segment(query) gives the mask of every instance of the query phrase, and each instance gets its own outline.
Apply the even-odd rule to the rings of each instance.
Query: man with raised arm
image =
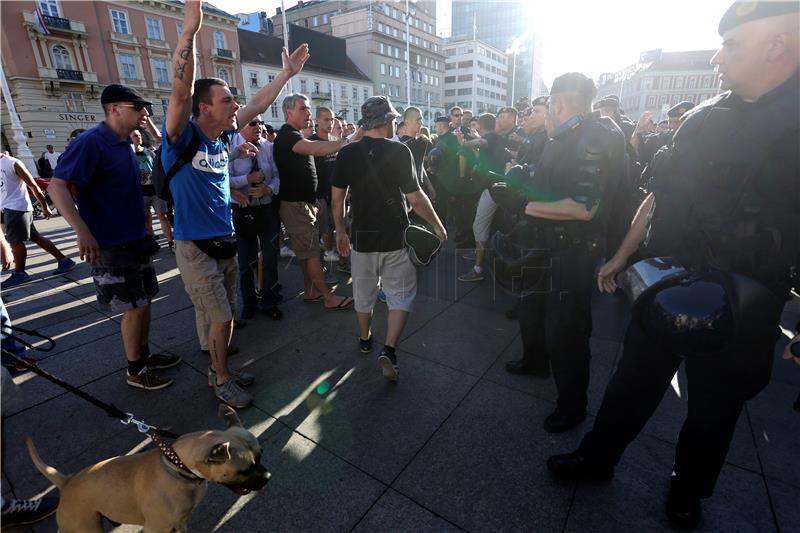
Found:
[[[237,268],[231,216],[231,195],[229,186],[228,159],[224,138],[267,109],[274,101],[289,78],[298,73],[309,56],[307,45],[303,44],[290,55],[283,49],[283,68],[273,81],[253,96],[247,106],[241,107],[235,100],[226,82],[215,78],[195,79],[195,38],[202,24],[201,1],[187,0],[185,4],[184,30],[172,59],[173,76],[171,96],[163,129],[164,148],[162,154],[162,165],[167,172],[193,143],[199,142],[196,154],[176,172],[169,185],[174,202],[175,216],[174,232],[176,260],[187,291],[195,307],[198,335],[202,341],[206,335],[211,362],[208,372],[208,380],[218,398],[233,407],[242,409],[251,403],[253,397],[241,388],[253,383],[253,375],[230,370],[227,361],[227,352],[232,332],[236,292]],[[257,149],[250,143],[243,143],[230,157],[252,157]],[[247,197],[243,195],[236,198],[240,206],[248,205]]]

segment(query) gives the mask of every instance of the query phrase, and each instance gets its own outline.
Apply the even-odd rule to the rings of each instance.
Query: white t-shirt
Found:
[[[18,211],[32,211],[33,209],[26,184],[20,179],[16,172],[15,165],[19,159],[0,153],[0,206],[4,209],[8,209]]]
[[[57,165],[57,161],[61,153],[56,151],[52,153],[45,151],[43,155],[49,163],[52,170],[55,170]]]

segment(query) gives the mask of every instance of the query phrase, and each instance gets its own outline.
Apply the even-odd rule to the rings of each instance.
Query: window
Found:
[[[394,56],[395,58],[399,58],[399,48],[395,47],[394,50]]]
[[[364,88],[363,91],[363,99],[366,100],[369,98],[369,90],[366,88]]]
[[[268,75],[268,82],[270,83],[274,81],[275,77],[275,75]]]
[[[273,103],[270,107],[271,115],[272,118],[277,119],[278,117],[278,107],[277,103]]]
[[[225,49],[226,47],[225,38],[224,34],[220,31],[215,31],[214,34],[214,46],[218,49]]]
[[[455,94],[455,89],[446,89],[445,92],[445,96],[454,96]]]
[[[446,76],[445,79],[445,83],[454,83],[456,80],[456,76]]]
[[[392,14],[393,18],[397,19],[398,17],[398,12],[396,8],[393,8],[392,10]]]
[[[387,93],[386,89],[386,85],[385,83],[381,83],[380,86],[381,93],[382,95],[386,95]]]
[[[684,78],[683,76],[679,76],[677,77],[676,77],[673,84],[673,88],[678,89],[683,88],[683,84]]]
[[[112,9],[111,11],[112,25],[115,33],[126,34],[130,33],[127,18],[127,13],[122,11],[114,10]]]
[[[664,76],[661,80],[661,89],[670,89],[671,85],[670,83],[671,81],[671,77]]]
[[[73,68],[70,55],[68,51],[64,46],[60,45],[55,45],[52,49],[52,54],[56,70],[57,69],[72,70]]]
[[[353,100],[357,100],[358,98],[358,88],[354,86],[352,89],[352,96]]]
[[[156,58],[152,60],[152,64],[155,77],[155,81],[162,83],[169,83],[169,73],[167,60],[163,58]]]
[[[346,98],[347,94],[347,86],[344,84],[343,83],[340,87],[340,95],[342,98]]]
[[[85,112],[84,100],[83,99],[83,94],[78,92],[69,92],[64,95],[65,111],[68,112]]]
[[[154,40],[163,40],[163,34],[161,26],[161,21],[157,19],[146,17],[145,19],[146,23],[147,33],[148,38]]]
[[[329,18],[328,14],[323,14],[322,17],[322,23],[324,24],[328,24],[329,22]]]
[[[161,103],[162,115],[166,117],[169,101],[169,99],[165,99],[163,98],[161,99]]]
[[[380,74],[385,75],[386,73],[386,65],[385,63],[381,63],[380,66]]]
[[[392,7],[387,4],[383,4],[384,14],[388,15],[386,16],[391,16],[391,11]]]
[[[314,93],[318,94],[321,92],[320,89],[320,82],[316,81],[314,83]]]
[[[230,73],[227,68],[221,67],[217,69],[217,77],[229,84],[231,83],[230,77]]]
[[[711,87],[711,76],[703,76],[702,81],[702,86],[703,88],[707,88]]]
[[[312,20],[312,26],[315,27],[319,25],[319,18],[318,16],[314,16]]]
[[[250,82],[250,86],[255,88],[259,86],[258,83],[258,73],[253,71],[249,71]]]
[[[695,76],[691,76],[688,78],[688,82],[687,87],[690,88],[696,88],[697,86],[697,77]]]
[[[384,31],[384,24],[381,22],[379,22],[378,29],[379,32],[383,33]]]
[[[121,67],[121,74],[123,79],[128,80],[134,80],[138,78],[134,55],[121,53],[119,56],[119,60]]]
[[[394,37],[398,37],[398,32],[397,28],[392,27],[392,34]]]
[[[381,54],[385,54],[385,44],[381,42],[379,45],[379,49]]]
[[[183,23],[181,22],[176,22],[176,31],[179,38],[183,33]]]
[[[58,4],[56,0],[39,0],[39,6],[43,14],[56,17],[61,17],[58,9]]]

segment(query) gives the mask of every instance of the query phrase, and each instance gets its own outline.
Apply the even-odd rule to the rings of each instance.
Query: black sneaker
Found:
[[[360,349],[361,353],[370,353],[373,348],[373,338],[371,334],[367,340],[359,338]]]
[[[5,500],[2,506],[2,528],[31,524],[39,521],[52,515],[57,509],[59,501],[58,497],[43,497],[37,499],[23,500],[13,499]]]
[[[390,353],[384,348],[378,357],[378,361],[382,369],[383,377],[391,381],[397,381],[399,376],[399,368],[397,364],[397,360],[396,355]]]
[[[181,357],[172,355],[156,353],[157,354],[152,354],[145,359],[145,366],[150,370],[161,370],[171,368],[177,366],[181,361]]]

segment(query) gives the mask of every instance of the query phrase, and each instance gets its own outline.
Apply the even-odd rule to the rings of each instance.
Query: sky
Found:
[[[531,23],[541,38],[545,82],[549,84],[555,76],[568,71],[578,71],[596,79],[599,74],[619,70],[636,62],[640,52],[660,48],[667,51],[715,49],[722,43],[717,31],[718,21],[733,0],[606,0],[602,2],[587,0],[521,0],[529,7]],[[273,17],[281,0],[212,0],[212,4],[231,13],[265,11]],[[460,0],[437,0],[437,33],[449,36],[451,2]],[[284,0],[287,8],[296,4],[296,0]],[[498,8],[502,7],[502,1],[498,1]]]

